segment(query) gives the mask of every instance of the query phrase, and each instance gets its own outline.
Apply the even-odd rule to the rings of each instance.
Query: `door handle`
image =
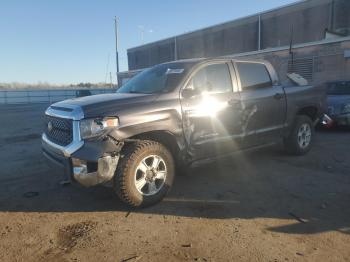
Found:
[[[280,93],[276,93],[273,97],[274,97],[274,99],[280,100],[281,99],[285,96],[284,95]]]
[[[228,104],[231,106],[236,106],[240,105],[240,102],[242,102],[238,99],[232,99],[228,101]]]

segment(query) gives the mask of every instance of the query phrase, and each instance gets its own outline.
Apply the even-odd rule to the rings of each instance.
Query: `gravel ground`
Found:
[[[243,154],[238,154],[231,158],[192,169],[189,175],[177,177],[172,192],[163,202],[153,207],[136,211],[127,209],[118,199],[110,188],[99,187],[87,189],[76,185],[60,186],[61,176],[47,167],[40,151],[41,116],[46,105],[1,107],[0,148],[0,261],[194,261],[350,261],[350,153],[350,132],[345,130],[319,131],[312,151],[304,157],[292,157],[284,154],[280,146]]]

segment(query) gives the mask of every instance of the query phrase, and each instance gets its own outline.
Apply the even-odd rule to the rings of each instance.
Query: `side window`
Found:
[[[232,83],[229,68],[227,64],[212,64],[214,65],[209,65],[199,70],[193,77],[189,84],[193,86],[191,87],[196,90],[200,90],[202,92],[206,91],[207,92],[219,93],[232,92]]]
[[[256,63],[242,62],[238,62],[236,63],[241,82],[242,90],[254,89],[270,87],[272,86],[272,82],[269,74],[264,64]]]

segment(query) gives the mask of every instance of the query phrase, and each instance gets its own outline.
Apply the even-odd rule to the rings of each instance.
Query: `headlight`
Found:
[[[343,114],[348,113],[350,113],[350,103],[346,104],[344,104],[342,108],[342,112]]]
[[[99,136],[118,126],[119,122],[118,118],[104,118],[102,119],[84,119],[80,121],[80,130],[81,138],[84,139],[95,137]]]

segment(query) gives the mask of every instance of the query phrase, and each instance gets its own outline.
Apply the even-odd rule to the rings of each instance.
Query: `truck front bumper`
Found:
[[[88,166],[87,162],[82,160],[73,158],[72,161],[73,170],[73,174],[74,180],[79,182],[82,185],[88,187],[93,186],[104,183],[109,181],[113,178],[119,159],[119,155],[113,156],[108,155],[98,159],[97,164],[97,170],[89,172]]]
[[[58,171],[58,172],[63,174],[65,178],[65,180],[71,181],[72,179],[72,164],[70,158],[67,157],[62,153],[54,148],[43,139],[42,140],[42,152],[48,161],[47,162],[52,169]]]
[[[113,178],[119,159],[119,147],[114,143],[108,140],[105,141],[91,142],[84,143],[84,145],[76,151],[68,155],[65,151],[48,140],[44,133],[42,139],[42,150],[50,165],[57,170],[61,170],[64,175],[66,180],[75,181],[84,186],[88,187],[93,186],[107,182]],[[106,153],[108,152],[114,152],[112,153]]]

